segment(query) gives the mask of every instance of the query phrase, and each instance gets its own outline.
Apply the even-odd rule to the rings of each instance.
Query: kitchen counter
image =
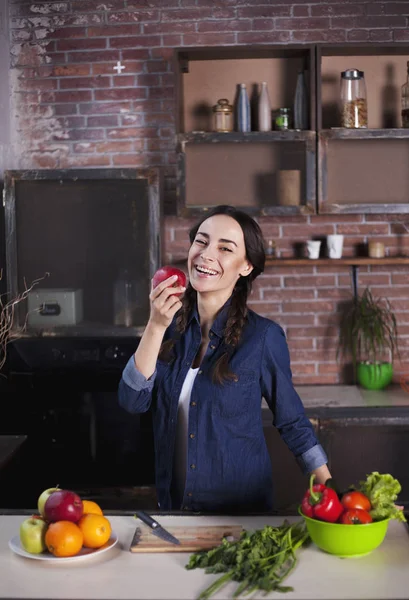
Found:
[[[202,569],[187,571],[185,567],[191,554],[185,553],[143,554],[129,552],[129,547],[136,525],[135,519],[131,516],[108,516],[120,541],[116,546],[101,555],[63,564],[27,559],[14,554],[8,547],[8,540],[18,534],[19,524],[25,517],[21,515],[1,515],[0,523],[0,599],[40,599],[127,600],[193,600],[219,576],[206,575]],[[383,544],[369,555],[358,558],[342,559],[322,552],[313,545],[298,552],[298,564],[284,584],[293,585],[294,591],[286,594],[285,600],[306,599],[314,600],[369,599],[409,599],[409,538],[407,525],[392,520]],[[239,524],[249,529],[263,528],[266,524],[281,525],[284,518],[265,516],[248,517],[204,516],[160,516],[160,521],[166,527],[173,525],[196,525]],[[237,584],[229,584],[212,598],[216,600],[231,598]],[[265,596],[260,593],[250,598],[280,598],[281,594],[276,593]],[[291,522],[300,517],[288,517]]]
[[[334,418],[364,418],[379,417],[392,419],[397,417],[409,419],[409,393],[396,383],[383,390],[375,391],[369,390],[353,385],[300,385],[295,387],[303,403],[308,417],[317,419]],[[262,404],[263,411],[269,411],[267,404],[263,399]]]

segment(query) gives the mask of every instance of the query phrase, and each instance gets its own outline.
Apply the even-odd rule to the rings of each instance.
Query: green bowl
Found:
[[[370,553],[382,543],[385,537],[388,527],[389,519],[360,525],[348,525],[335,523],[331,523],[310,518],[304,515],[299,507],[298,511],[305,521],[308,532],[313,542],[322,550],[328,553],[336,555],[340,557],[350,557],[361,556]]]

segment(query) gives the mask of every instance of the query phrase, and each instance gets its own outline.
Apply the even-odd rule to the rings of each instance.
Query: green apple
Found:
[[[46,501],[52,493],[56,491],[60,491],[60,488],[56,487],[52,487],[54,488],[49,488],[43,491],[40,495],[37,502],[38,510],[41,516],[44,517],[45,515],[44,509]]]
[[[38,554],[44,552],[47,548],[45,542],[45,536],[48,526],[43,518],[39,516],[33,515],[33,516],[24,520],[20,526],[20,541],[22,546],[25,551],[34,554]]]

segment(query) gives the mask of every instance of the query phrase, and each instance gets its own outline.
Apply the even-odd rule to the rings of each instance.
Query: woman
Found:
[[[263,435],[261,402],[264,397],[274,415],[273,422],[305,473],[315,472],[317,482],[323,483],[330,477],[325,453],[319,444],[292,382],[289,355],[284,333],[280,326],[248,309],[247,300],[253,281],[264,269],[265,257],[262,233],[257,223],[247,214],[230,206],[219,206],[208,213],[189,233],[191,245],[188,255],[189,284],[186,289],[172,286],[177,278],[170,278],[158,285],[150,294],[151,310],[149,321],[135,353],[125,368],[119,386],[119,403],[132,414],[152,409],[155,446],[156,480],[159,505],[163,510],[178,509],[220,512],[254,512],[271,510],[273,490],[271,462]]]

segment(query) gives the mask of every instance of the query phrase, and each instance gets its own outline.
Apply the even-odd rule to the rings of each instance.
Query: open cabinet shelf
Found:
[[[315,47],[306,45],[272,46],[249,46],[175,49],[175,67],[177,74],[176,122],[178,159],[177,178],[177,209],[179,215],[188,216],[200,213],[217,204],[233,203],[254,215],[283,214],[313,214],[316,210],[316,173]],[[300,70],[304,72],[308,93],[309,128],[305,130],[293,130],[258,132],[255,118],[256,93],[261,82],[267,83],[273,113],[280,108],[293,106],[297,77]],[[214,132],[212,108],[220,98],[225,98],[234,106],[237,99],[237,87],[245,82],[252,107],[252,131],[247,133],[235,131],[224,133]],[[291,201],[280,203],[277,190],[280,171],[296,171],[294,193]]]

